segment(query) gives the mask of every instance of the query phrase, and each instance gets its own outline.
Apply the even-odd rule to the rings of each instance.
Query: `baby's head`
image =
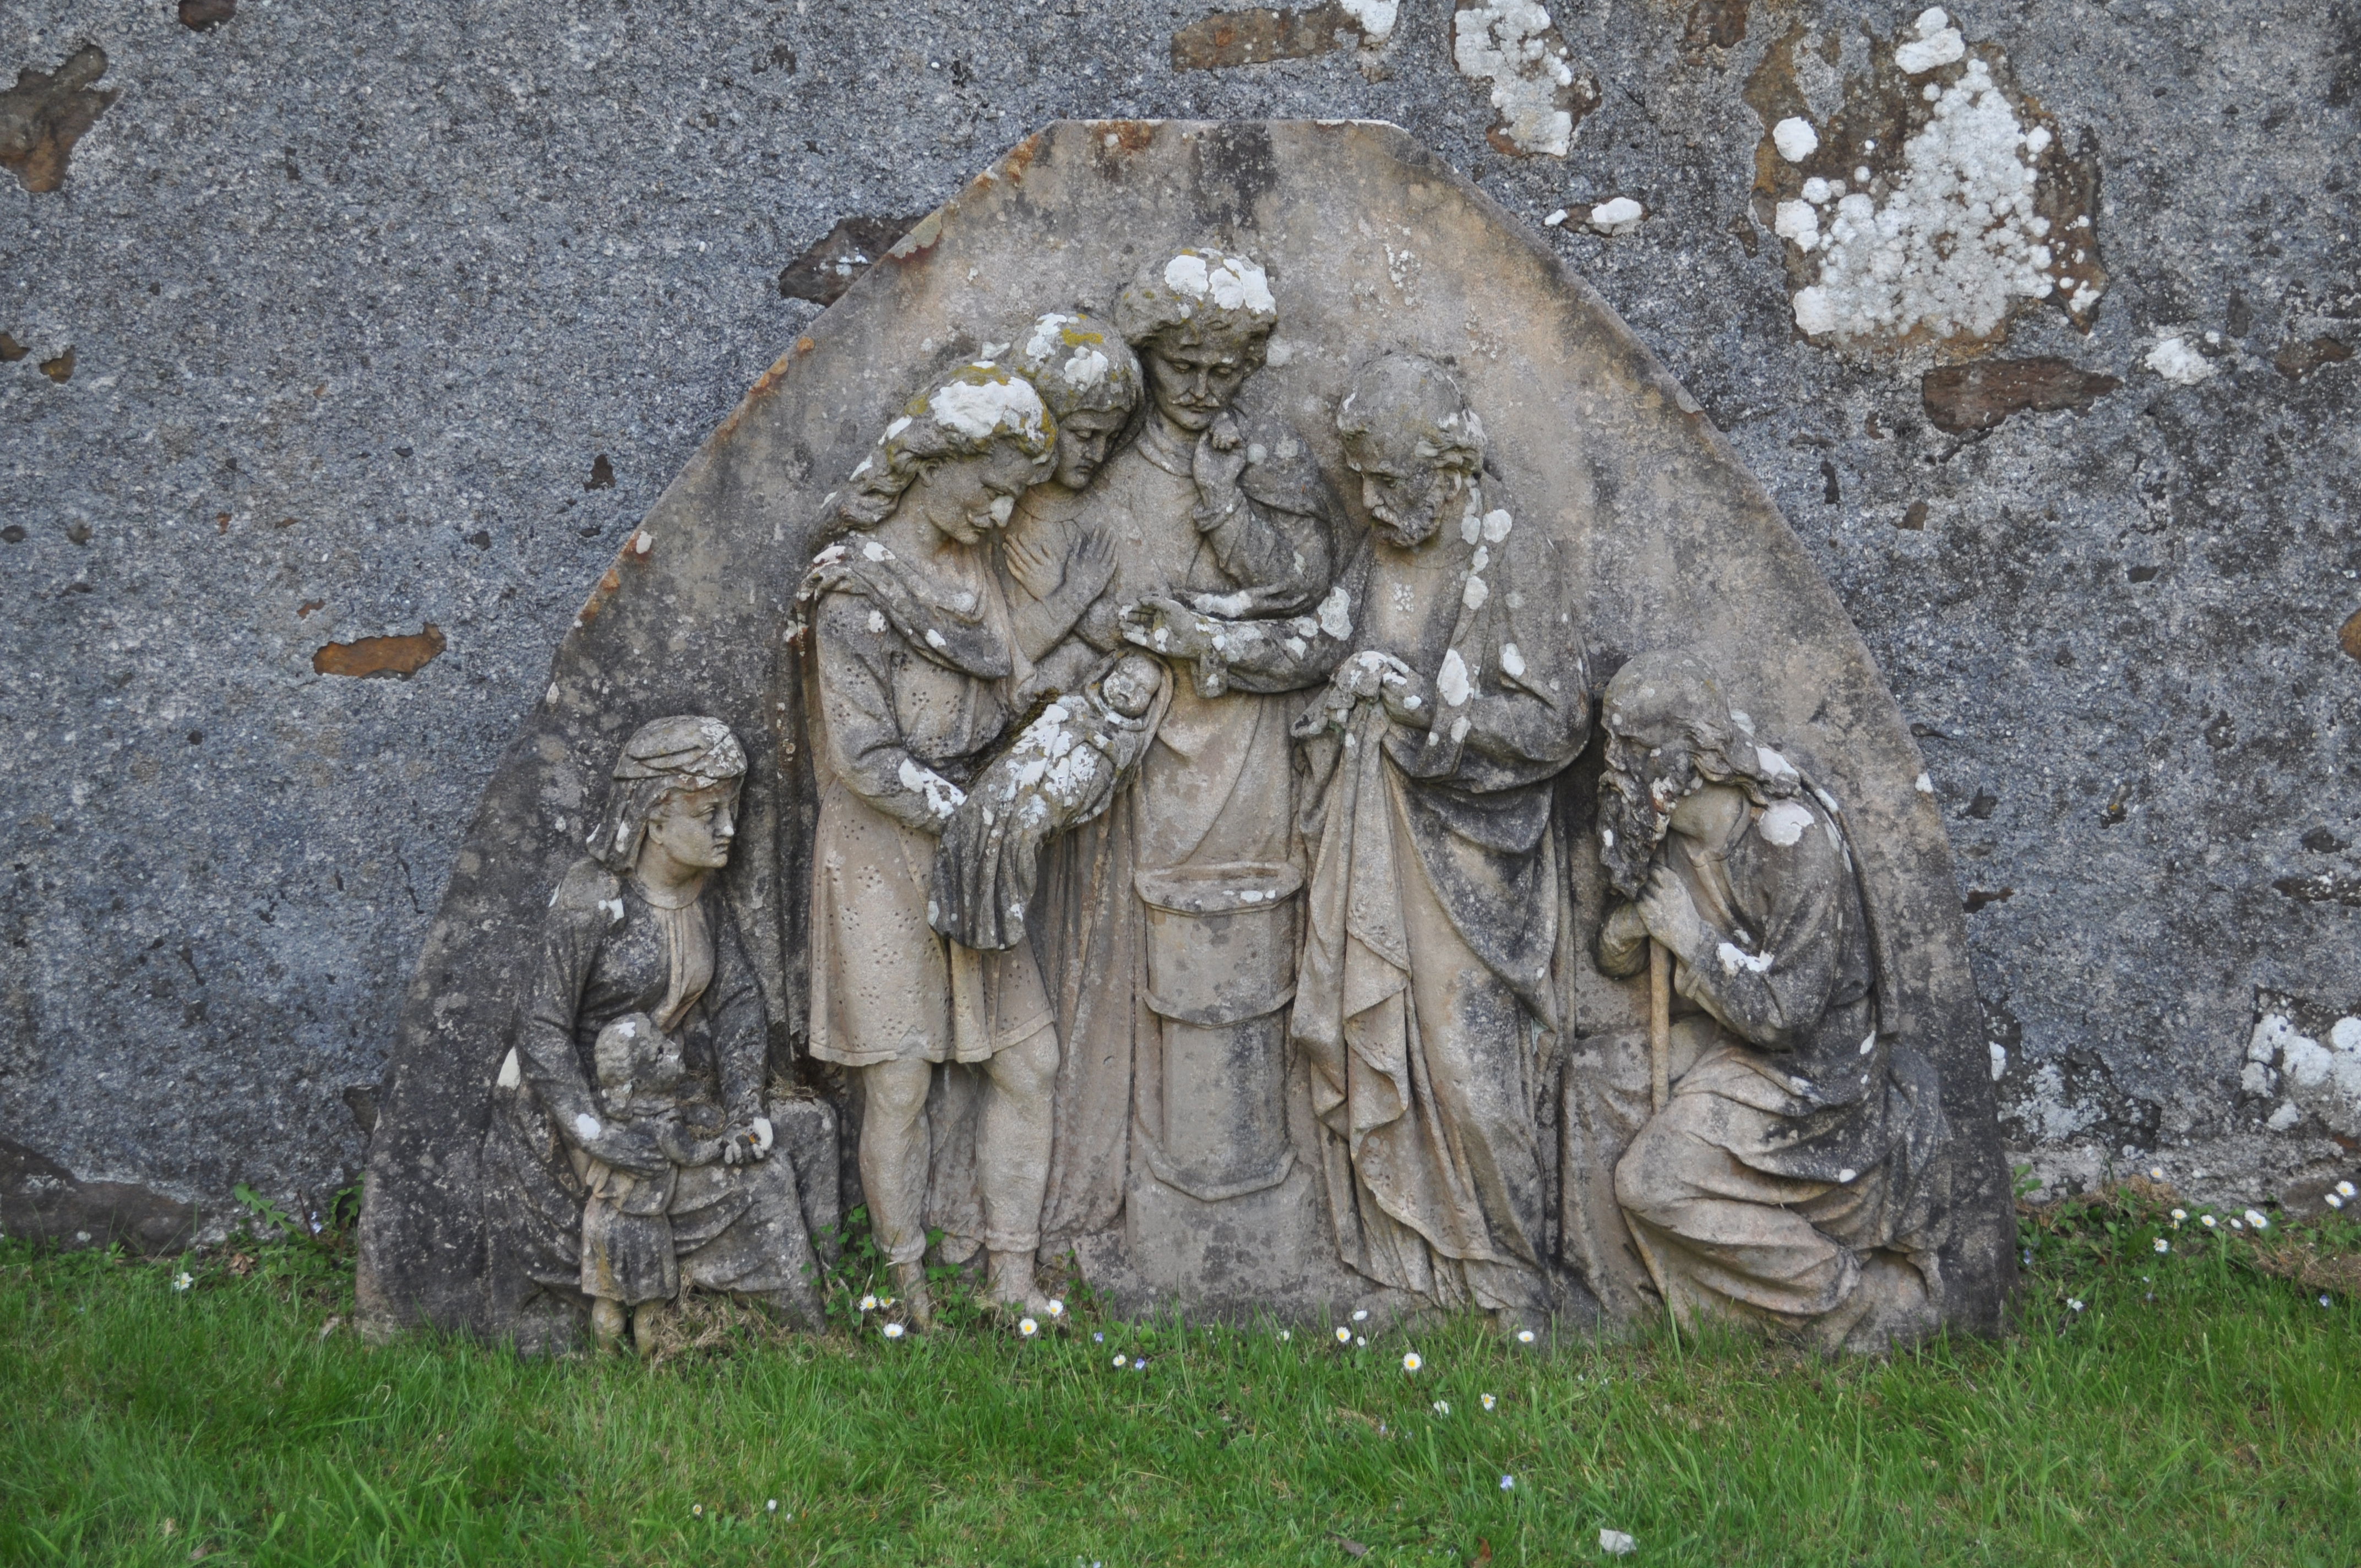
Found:
[[[1146,713],[1153,702],[1160,683],[1160,668],[1154,657],[1140,652],[1129,652],[1119,657],[1100,680],[1100,694],[1110,710],[1126,718],[1137,718]]]
[[[634,1013],[614,1020],[601,1029],[594,1044],[594,1065],[602,1089],[666,1089],[678,1080],[679,1064],[677,1056],[666,1050],[667,1039],[645,1014]]]

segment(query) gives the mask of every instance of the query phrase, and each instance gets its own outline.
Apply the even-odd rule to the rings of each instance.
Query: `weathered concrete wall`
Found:
[[[1960,6],[1951,17],[2084,189],[2104,289],[1898,347],[1806,340],[1792,300],[1827,263],[1773,232],[1815,163],[1789,164],[1757,109],[1817,124],[1829,150],[1906,100],[1891,70],[1914,7],[1733,0],[1552,5],[1572,83],[1506,94],[1455,70],[1442,0],[1405,5],[1382,47],[1176,71],[1318,45],[1322,27],[1208,24],[1209,6],[426,4],[399,9],[165,0],[0,5],[0,64],[50,73],[95,43],[106,66],[88,103],[30,85],[0,113],[0,1132],[41,1191],[5,1200],[10,1229],[111,1212],[109,1189],[60,1197],[60,1169],[219,1209],[236,1180],[318,1203],[351,1179],[412,956],[462,830],[574,609],[660,488],[818,307],[777,291],[782,270],[842,218],[927,211],[1027,129],[1058,116],[1367,116],[1397,121],[1548,232],[1663,356],[1778,499],[1844,598],[1915,722],[1951,824],[2000,1088],[2018,1146],[2048,1173],[2162,1163],[2182,1185],[2301,1201],[2361,1140],[2361,342],[2353,178],[2361,25],[2316,5],[2090,3]],[[2058,359],[1923,401],[1920,374],[1947,358]],[[1510,154],[1563,105],[1565,158]],[[1585,217],[1611,196],[1642,206],[1614,236]],[[1907,182],[1888,135],[1870,184]]]

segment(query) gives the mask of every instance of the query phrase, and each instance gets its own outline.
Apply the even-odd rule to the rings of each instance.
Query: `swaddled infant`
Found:
[[[1166,675],[1161,662],[1141,652],[1118,653],[1081,692],[1058,698],[977,775],[946,827],[936,857],[930,922],[939,933],[972,948],[1011,948],[1025,938],[1025,911],[1034,894],[1041,845],[1052,835],[1087,823],[1104,811],[1152,740]]]

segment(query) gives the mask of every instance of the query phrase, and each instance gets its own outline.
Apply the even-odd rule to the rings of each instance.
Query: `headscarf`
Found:
[[[628,873],[635,865],[649,818],[664,797],[743,778],[748,765],[742,747],[730,729],[719,719],[697,716],[675,716],[650,721],[632,734],[616,762],[605,809],[588,846],[593,859],[617,875]]]

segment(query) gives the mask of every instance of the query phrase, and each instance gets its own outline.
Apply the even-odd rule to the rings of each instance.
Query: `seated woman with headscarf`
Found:
[[[758,1299],[805,1325],[818,1327],[817,1270],[791,1162],[767,1158],[774,1135],[763,1110],[768,1038],[762,994],[714,876],[729,860],[746,757],[730,729],[715,718],[684,715],[645,724],[625,744],[588,857],[571,866],[551,899],[512,1048],[500,1071],[488,1157],[496,1278],[588,1298],[595,1338],[602,1349],[619,1343],[627,1322],[645,1353],[654,1315],[689,1286]],[[663,1065],[653,1072],[633,1066],[642,1058]]]
[[[946,939],[930,927],[936,844],[1013,718],[1013,698],[1030,671],[985,545],[1050,464],[1056,426],[1034,387],[1013,372],[982,362],[965,367],[907,405],[845,488],[832,521],[844,537],[818,555],[801,595],[809,628],[807,706],[820,801],[812,854],[810,1055],[857,1071],[863,1098],[859,1163],[871,1221],[914,1324],[929,1326],[933,1311],[923,1266],[930,1154],[928,1101],[937,1063],[972,1064],[985,1079],[975,1153],[994,1300],[1044,1313],[1033,1275],[1050,1143],[1050,1097],[1060,1056],[1051,1012],[1029,944],[985,953]]]

